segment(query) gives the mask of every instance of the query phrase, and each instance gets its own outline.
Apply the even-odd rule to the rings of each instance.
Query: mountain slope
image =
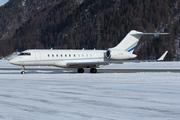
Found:
[[[61,1],[62,0],[9,0],[9,2],[4,5],[5,6],[0,7],[0,27],[0,40],[2,40],[4,38],[8,38],[14,34],[15,30],[19,28],[22,24],[22,23],[26,22],[29,17],[34,14],[38,11],[54,3]]]
[[[88,0],[78,3],[72,0],[67,1],[62,1],[51,4],[51,6],[46,7],[30,17],[22,26],[18,28],[13,36],[6,44],[12,48],[9,51],[19,50],[20,51],[25,49],[34,48],[48,48],[55,47],[53,48],[83,49],[81,48],[90,49],[96,48],[99,49],[106,49],[114,46],[119,43],[128,32],[133,29],[138,30],[144,32],[170,32],[170,35],[157,37],[149,36],[142,37],[142,38],[135,50],[136,54],[138,54],[139,59],[153,59],[159,57],[165,50],[169,50],[169,53],[167,59],[171,60],[175,58],[175,40],[180,33],[179,28],[180,20],[179,22],[180,9],[180,4],[178,0],[166,0],[162,1],[148,0],[144,1],[144,0],[135,1],[129,0]],[[0,54],[5,54],[5,52],[1,52]]]

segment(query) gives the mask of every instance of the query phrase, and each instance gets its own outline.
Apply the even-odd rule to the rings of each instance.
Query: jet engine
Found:
[[[110,49],[106,51],[106,57],[109,59],[122,60],[127,59],[131,59],[136,57],[137,55],[131,53],[126,51],[123,51],[114,49]]]

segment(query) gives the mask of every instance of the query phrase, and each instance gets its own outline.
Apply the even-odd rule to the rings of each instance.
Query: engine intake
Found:
[[[106,53],[106,57],[109,58],[111,57],[111,54],[109,49]]]

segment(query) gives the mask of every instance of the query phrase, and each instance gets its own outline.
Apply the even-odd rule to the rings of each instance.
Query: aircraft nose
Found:
[[[10,60],[9,63],[12,64],[14,63],[13,60]]]
[[[16,61],[13,59],[8,62],[11,64],[16,64]]]

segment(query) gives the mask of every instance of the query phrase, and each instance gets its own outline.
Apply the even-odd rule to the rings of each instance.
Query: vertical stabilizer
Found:
[[[116,46],[112,48],[109,49],[115,49],[125,51],[132,53],[137,45],[139,41],[139,39],[140,39],[142,35],[155,35],[170,34],[168,33],[145,33],[139,32],[135,30],[131,30],[120,43]]]

